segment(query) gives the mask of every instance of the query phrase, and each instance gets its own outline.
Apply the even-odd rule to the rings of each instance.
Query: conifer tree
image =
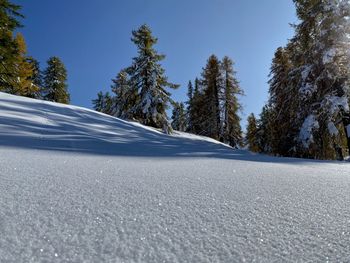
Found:
[[[314,28],[309,33],[314,39],[309,50],[308,49],[305,55],[310,62],[302,73],[302,77],[303,81],[300,87],[300,92],[304,103],[305,111],[304,121],[299,137],[303,146],[307,149],[311,150],[311,154],[320,158],[330,158],[335,155],[340,142],[340,126],[346,127],[343,122],[344,118],[349,112],[349,97],[350,62],[349,53],[350,41],[349,37],[350,31],[350,23],[349,19],[350,11],[350,3],[345,0],[325,0],[316,2],[309,10],[309,16],[315,18],[316,22]],[[305,24],[309,21],[307,19],[300,24]],[[331,148],[334,148],[331,154]]]
[[[0,91],[11,92],[14,84],[17,80],[16,67],[16,61],[20,53],[18,42],[14,39],[13,34],[14,30],[22,26],[18,20],[24,16],[19,12],[21,8],[19,5],[12,4],[9,0],[1,0],[0,3],[0,68]]]
[[[129,70],[131,87],[138,96],[135,105],[132,110],[133,117],[138,120],[143,124],[163,129],[164,132],[169,133],[171,129],[166,112],[171,101],[170,94],[167,88],[175,89],[179,86],[168,82],[164,69],[161,67],[160,62],[166,57],[157,53],[153,46],[157,43],[157,39],[153,36],[150,28],[146,25],[142,25],[138,30],[132,32],[132,40],[138,48],[138,56],[133,59],[133,63]]]
[[[193,133],[194,132],[193,127],[193,86],[191,81],[189,81],[188,85],[188,89],[187,93],[188,101],[186,102],[187,106],[187,131],[191,133]]]
[[[67,72],[64,65],[58,57],[51,57],[47,62],[48,66],[44,72],[44,80],[43,95],[44,99],[60,103],[68,104],[70,100],[70,96],[67,90]]]
[[[205,96],[202,90],[201,84],[199,79],[197,78],[196,78],[194,83],[194,90],[192,100],[192,107],[191,120],[193,129],[193,133],[196,134],[203,135],[205,131],[206,115],[205,116],[206,109]]]
[[[43,85],[42,73],[41,71],[39,62],[34,58],[32,57],[28,57],[27,60],[28,63],[30,63],[33,69],[33,73],[31,77],[31,80],[33,84],[37,87],[38,87],[38,92],[35,93],[34,97],[37,98],[41,98],[41,93]]]
[[[98,91],[97,98],[93,100],[92,99],[93,108],[94,110],[99,112],[103,112],[105,108],[105,104],[104,95],[102,91],[100,91],[99,93]]]
[[[223,58],[222,64],[222,70],[224,86],[224,90],[222,99],[223,103],[222,137],[224,142],[229,144],[233,147],[236,147],[242,145],[242,132],[240,124],[240,118],[238,115],[238,111],[242,108],[238,101],[237,95],[243,95],[243,92],[240,87],[238,81],[235,76],[235,72],[233,69],[233,61],[227,56]]]
[[[113,97],[112,115],[125,119],[127,119],[131,116],[130,111],[135,104],[135,102],[137,94],[132,93],[136,90],[132,90],[130,86],[130,83],[128,74],[125,70],[121,70],[118,74],[116,78],[116,79],[111,80],[113,81],[113,85],[111,87],[112,91],[115,95],[114,99]]]
[[[292,102],[295,100],[295,93],[291,88],[289,77],[291,72],[292,66],[287,49],[279,47],[276,52],[272,63],[269,83],[270,87],[269,92],[270,96],[269,101],[269,105],[274,117],[271,121],[270,125],[273,127],[270,139],[271,150],[273,154],[282,155],[289,155],[293,146],[296,132],[295,131],[295,126],[294,119],[296,118],[295,113],[295,103]]]
[[[174,106],[172,113],[172,122],[171,124],[173,129],[179,131],[185,131],[186,127],[186,114],[185,107],[183,103],[175,103]]]
[[[221,127],[220,111],[219,93],[222,89],[222,77],[220,69],[220,62],[215,55],[211,55],[208,60],[206,66],[203,70],[202,75],[202,84],[204,88],[204,93],[206,106],[204,115],[206,117],[203,123],[205,129],[204,129],[202,134],[209,137],[219,140],[220,138]]]
[[[272,151],[272,141],[271,143],[272,133],[271,121],[274,117],[273,114],[274,114],[273,110],[267,105],[265,105],[262,110],[260,117],[257,124],[257,142],[259,149],[260,152],[269,153],[273,152]]]
[[[33,81],[34,73],[34,69],[33,64],[29,63],[26,54],[27,52],[24,37],[19,32],[16,36],[15,40],[17,44],[18,49],[18,53],[14,61],[15,61],[14,76],[16,76],[16,79],[12,81],[11,90],[10,88],[10,93],[23,96],[34,98],[38,96],[39,90],[39,86],[35,85]]]
[[[257,133],[258,131],[257,125],[257,121],[253,113],[251,113],[248,117],[247,122],[248,122],[246,134],[245,141],[247,145],[249,150],[253,152],[259,152],[258,137]]]

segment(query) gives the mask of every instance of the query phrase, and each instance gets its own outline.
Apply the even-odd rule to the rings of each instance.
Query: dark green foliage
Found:
[[[16,64],[17,60],[20,55],[20,52],[17,41],[15,40],[13,32],[19,27],[21,26],[19,19],[23,17],[19,12],[21,8],[19,5],[12,4],[7,0],[0,0],[0,91],[8,92],[12,90],[16,80],[17,80]]]
[[[138,56],[133,59],[133,64],[128,70],[130,77],[130,84],[134,94],[137,94],[136,102],[131,111],[133,118],[144,124],[158,128],[162,128],[167,133],[171,131],[166,112],[171,101],[170,94],[167,88],[175,89],[179,86],[168,82],[165,72],[160,63],[166,57],[157,53],[153,46],[157,43],[157,38],[153,37],[151,30],[147,25],[143,25],[137,30],[132,32],[132,41],[137,46]]]
[[[70,96],[67,90],[68,86],[67,85],[67,72],[64,65],[58,57],[51,57],[47,62],[47,67],[43,74],[44,75],[43,98],[50,101],[61,103],[68,104],[70,100]]]
[[[258,136],[257,132],[258,133],[257,121],[253,113],[249,115],[247,121],[248,122],[246,134],[245,139],[245,143],[248,147],[249,150],[253,152],[259,152]]]
[[[173,129],[179,131],[185,131],[186,129],[186,114],[185,107],[183,103],[175,103],[174,106],[172,113],[172,122],[171,124]]]

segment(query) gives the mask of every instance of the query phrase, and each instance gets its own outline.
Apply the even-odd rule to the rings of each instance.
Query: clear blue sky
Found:
[[[91,101],[99,90],[110,90],[111,81],[120,69],[130,65],[132,57],[136,55],[136,50],[130,39],[132,30],[144,23],[149,24],[159,41],[156,47],[158,51],[166,55],[163,65],[170,80],[181,85],[180,89],[172,92],[174,100],[185,101],[188,81],[198,77],[210,54],[216,54],[220,59],[226,54],[234,60],[238,78],[246,96],[240,99],[245,109],[241,115],[244,127],[247,115],[251,112],[258,114],[267,98],[268,87],[267,83],[270,65],[276,48],[286,44],[287,40],[293,36],[293,30],[288,24],[296,22],[295,9],[292,0],[88,0],[62,0],[58,1],[38,0],[13,0],[22,6],[25,17],[23,32],[27,42],[29,54],[38,59],[43,68],[48,57],[55,55],[62,59],[68,69],[68,81],[72,104],[91,108]]]

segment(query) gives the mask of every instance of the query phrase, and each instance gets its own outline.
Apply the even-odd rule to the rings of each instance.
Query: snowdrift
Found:
[[[164,134],[157,130],[134,122],[129,122],[94,111],[85,108],[32,99],[6,94],[0,92],[0,146],[17,147],[35,149],[63,151],[109,155],[162,157],[181,156],[208,156],[229,155],[233,153],[231,148],[212,139],[179,132],[169,135]]]

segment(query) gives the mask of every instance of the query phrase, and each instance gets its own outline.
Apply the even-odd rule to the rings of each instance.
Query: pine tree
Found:
[[[186,114],[185,107],[183,103],[175,103],[174,106],[172,113],[172,122],[171,124],[173,129],[179,131],[185,131],[186,129]]]
[[[28,57],[27,60],[28,63],[30,63],[33,69],[33,73],[30,79],[35,86],[38,87],[38,93],[37,91],[34,95],[34,98],[41,98],[41,93],[43,85],[42,73],[40,67],[40,65],[38,61],[32,57]]]
[[[280,47],[275,53],[275,56],[272,62],[269,84],[270,86],[269,92],[270,96],[268,104],[274,117],[271,120],[272,132],[270,140],[271,149],[272,153],[279,155],[290,155],[292,152],[296,132],[294,120],[296,118],[295,113],[295,93],[291,88],[289,77],[291,72],[292,66],[291,59],[290,61],[288,50]]]
[[[258,137],[257,133],[258,131],[257,125],[257,121],[253,113],[251,113],[248,117],[247,122],[248,122],[246,135],[245,140],[249,150],[253,152],[259,152],[259,148],[258,141],[257,142]]]
[[[193,90],[193,86],[191,81],[189,81],[188,85],[188,89],[187,93],[188,101],[186,102],[187,106],[187,131],[191,133],[195,132],[194,131],[193,124]]]
[[[112,91],[115,95],[114,99],[113,97],[112,115],[125,119],[127,119],[131,116],[130,111],[135,104],[135,102],[137,94],[134,94],[132,88],[131,90],[130,83],[128,73],[127,74],[126,70],[121,70],[118,74],[116,78],[112,80],[113,84],[111,87]]]
[[[343,0],[323,0],[315,3],[309,10],[309,16],[314,17],[316,21],[313,30],[308,32],[314,40],[311,45],[311,47],[305,54],[309,62],[302,73],[303,82],[301,83],[300,90],[304,104],[305,110],[304,122],[299,137],[303,145],[306,149],[310,150],[310,154],[318,158],[332,158],[338,151],[339,145],[342,141],[341,137],[340,126],[346,127],[344,121],[345,117],[349,112],[350,59],[349,54],[350,41],[349,37],[350,31],[350,23],[349,19],[350,11],[350,2]],[[301,24],[302,25],[307,23],[309,19],[305,19]]]
[[[260,152],[269,153],[273,152],[272,151],[272,144],[271,140],[272,136],[272,129],[271,125],[272,121],[271,121],[274,117],[273,115],[274,113],[272,109],[267,105],[265,105],[262,110],[260,117],[257,124],[257,131],[256,135],[258,147]]]
[[[11,2],[7,0],[1,0],[0,3],[0,69],[0,91],[11,92],[13,89],[13,85],[17,82],[16,65],[16,61],[20,53],[18,42],[14,39],[13,34],[14,31],[21,26],[19,19],[24,17],[19,13],[21,6],[10,3]]]
[[[222,137],[224,142],[229,144],[233,147],[241,146],[242,142],[242,132],[240,124],[240,118],[238,115],[238,111],[242,108],[238,101],[237,95],[243,95],[243,92],[240,87],[238,81],[235,76],[235,72],[233,69],[233,61],[228,57],[224,57],[222,63],[222,70],[224,86],[224,92],[222,100],[223,108]]]
[[[204,88],[204,92],[206,105],[205,110],[206,110],[205,114],[206,118],[203,123],[205,128],[202,134],[209,137],[219,140],[220,136],[221,127],[220,126],[221,122],[220,115],[220,110],[219,93],[222,88],[222,78],[220,68],[220,62],[215,55],[211,55],[208,60],[206,66],[203,70],[202,75],[202,84]]]
[[[67,72],[64,65],[58,57],[51,57],[47,62],[48,66],[44,72],[44,80],[43,95],[44,99],[60,103],[68,104],[70,100],[70,96],[67,90]]]
[[[32,64],[28,61],[26,46],[24,38],[19,32],[16,36],[15,41],[16,41],[19,53],[17,55],[15,59],[15,63],[14,76],[16,76],[16,79],[12,81],[11,90],[10,88],[10,93],[23,96],[34,98],[38,96],[39,90],[39,86],[35,85],[33,81],[34,72],[34,68]]]
[[[104,95],[102,91],[99,91],[97,95],[97,99],[92,100],[93,108],[94,110],[99,112],[103,112],[105,108],[105,100]]]
[[[192,99],[191,120],[192,125],[194,134],[203,135],[205,131],[206,127],[205,128],[206,118],[206,109],[205,96],[199,79],[197,77],[195,80],[193,95]]]
[[[104,96],[104,104],[103,113],[110,115],[112,115],[113,101],[113,99],[109,92],[106,92]]]
[[[153,46],[157,43],[157,38],[153,37],[151,30],[147,25],[143,25],[137,30],[132,32],[132,40],[138,48],[138,56],[134,58],[132,66],[127,70],[130,75],[130,83],[134,93],[138,95],[135,105],[132,110],[133,117],[138,120],[143,124],[163,129],[164,132],[169,133],[171,129],[166,112],[171,101],[170,94],[166,88],[170,88],[174,89],[179,86],[168,82],[164,69],[161,67],[160,62],[166,57],[157,53]]]

